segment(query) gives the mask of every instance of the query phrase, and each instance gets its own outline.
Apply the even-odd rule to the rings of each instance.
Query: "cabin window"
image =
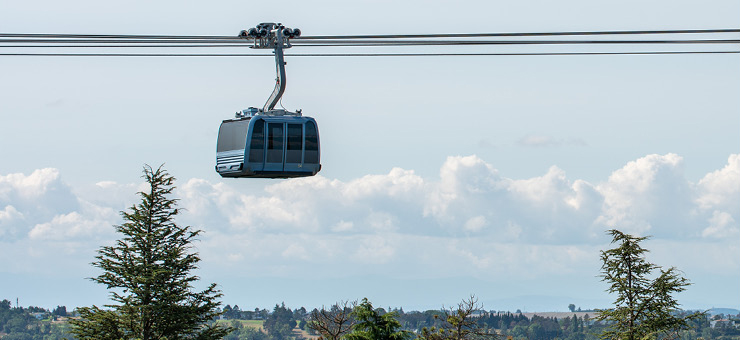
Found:
[[[288,124],[287,131],[287,144],[286,159],[286,163],[302,163],[303,134],[303,124]]]
[[[220,127],[219,130],[217,146],[217,152],[221,152],[235,150],[243,150],[246,145],[246,138],[249,120],[239,120],[241,121],[223,122]]]
[[[268,135],[267,158],[266,163],[283,163],[283,139],[284,138],[283,131],[283,123],[268,123]]]
[[[318,134],[316,126],[313,121],[308,121],[305,125],[305,156],[304,163],[310,163],[317,164],[319,157],[319,147]]]
[[[251,140],[249,155],[249,162],[256,163],[262,163],[264,160],[264,147],[265,143],[264,136],[264,120],[257,120],[254,124],[252,133]]]

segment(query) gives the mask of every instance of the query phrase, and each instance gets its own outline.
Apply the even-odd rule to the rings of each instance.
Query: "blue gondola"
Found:
[[[222,121],[219,131],[217,150],[217,161],[216,170],[223,177],[245,177],[284,178],[312,176],[321,170],[320,160],[319,133],[315,118],[289,115],[281,116],[259,115],[257,109],[252,108],[243,111],[242,117]]]
[[[314,118],[302,116],[301,111],[293,112],[282,109],[274,109],[285,89],[285,70],[282,49],[290,47],[289,38],[300,36],[300,29],[291,30],[279,24],[265,23],[239,34],[241,38],[254,39],[254,48],[274,49],[277,69],[277,84],[266,104],[262,109],[252,108],[238,112],[235,118],[222,121],[218,132],[216,170],[222,177],[285,178],[312,176],[320,171],[320,148],[318,126]]]

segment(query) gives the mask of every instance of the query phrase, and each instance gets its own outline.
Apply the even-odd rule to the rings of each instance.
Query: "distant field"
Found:
[[[262,329],[263,323],[265,321],[261,320],[240,320],[245,327],[250,327],[260,329]]]
[[[262,328],[264,320],[219,320],[216,322],[229,325],[233,322],[237,322],[241,323],[243,327],[249,327],[262,330],[264,331],[264,329]]]
[[[294,335],[300,334],[301,335],[306,339],[313,340],[318,338],[318,335],[313,335],[307,334],[309,333],[304,330],[300,330],[300,329],[296,327],[293,331]]]
[[[233,322],[239,322],[242,326],[246,327],[250,327],[256,329],[258,329],[264,332],[263,325],[264,320],[218,320],[217,323],[222,324],[229,325]],[[317,339],[319,336],[308,334],[305,330],[301,330],[297,327],[292,330],[294,335],[302,335],[306,339]]]
[[[262,320],[218,320],[217,323],[226,325],[230,325],[233,322],[237,322],[242,324],[242,326],[262,330],[260,331],[266,332],[262,325],[266,321]],[[318,338],[318,335],[312,335],[305,331],[302,331],[297,327],[293,329],[293,335],[302,335],[306,339],[314,339]]]

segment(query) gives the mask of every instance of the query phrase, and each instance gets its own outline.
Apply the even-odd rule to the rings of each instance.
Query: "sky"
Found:
[[[289,180],[223,179],[214,171],[216,135],[220,121],[249,106],[262,107],[272,89],[275,69],[272,58],[66,58],[0,57],[0,298],[43,307],[100,305],[108,302],[106,289],[85,279],[101,273],[90,265],[98,249],[118,238],[112,226],[122,222],[119,213],[137,201],[143,164],[162,165],[176,177],[182,214],[177,222],[205,230],[199,243],[201,285],[216,281],[224,293],[223,302],[246,309],[269,308],[283,301],[290,307],[313,307],[366,297],[376,305],[422,310],[452,305],[474,293],[488,310],[565,311],[571,302],[582,308],[607,308],[613,301],[600,277],[599,251],[609,248],[608,228],[652,238],[645,242],[649,260],[664,267],[676,266],[694,284],[677,297],[685,308],[740,307],[740,59],[736,55],[613,56],[362,58],[287,58],[287,88],[281,105],[316,118],[320,127],[323,169],[316,177]],[[229,35],[270,20],[301,29],[304,35],[516,32],[736,28],[740,1],[649,1],[283,1],[279,3],[227,1],[133,1],[120,3],[81,1],[0,1],[0,33],[35,33]],[[295,48],[292,53],[315,51]]]

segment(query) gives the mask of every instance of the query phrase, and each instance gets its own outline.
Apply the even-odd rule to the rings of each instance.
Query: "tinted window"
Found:
[[[246,139],[249,120],[239,120],[241,121],[222,122],[219,131],[217,143],[217,152],[244,149],[246,145]]]
[[[264,138],[264,120],[256,120],[253,128],[250,145],[249,162],[258,163],[263,162],[264,158],[264,147],[265,143]]]
[[[319,145],[317,129],[315,123],[310,121],[305,124],[305,156],[304,163],[318,163],[319,152]]]
[[[300,124],[288,124],[288,141],[287,150],[302,150],[303,130],[303,126]]]
[[[267,150],[268,150],[266,163],[282,163],[283,145],[283,123],[268,123],[268,141]]]
[[[301,163],[302,159],[303,133],[303,124],[288,124],[287,131],[287,144],[286,159],[286,163]]]

